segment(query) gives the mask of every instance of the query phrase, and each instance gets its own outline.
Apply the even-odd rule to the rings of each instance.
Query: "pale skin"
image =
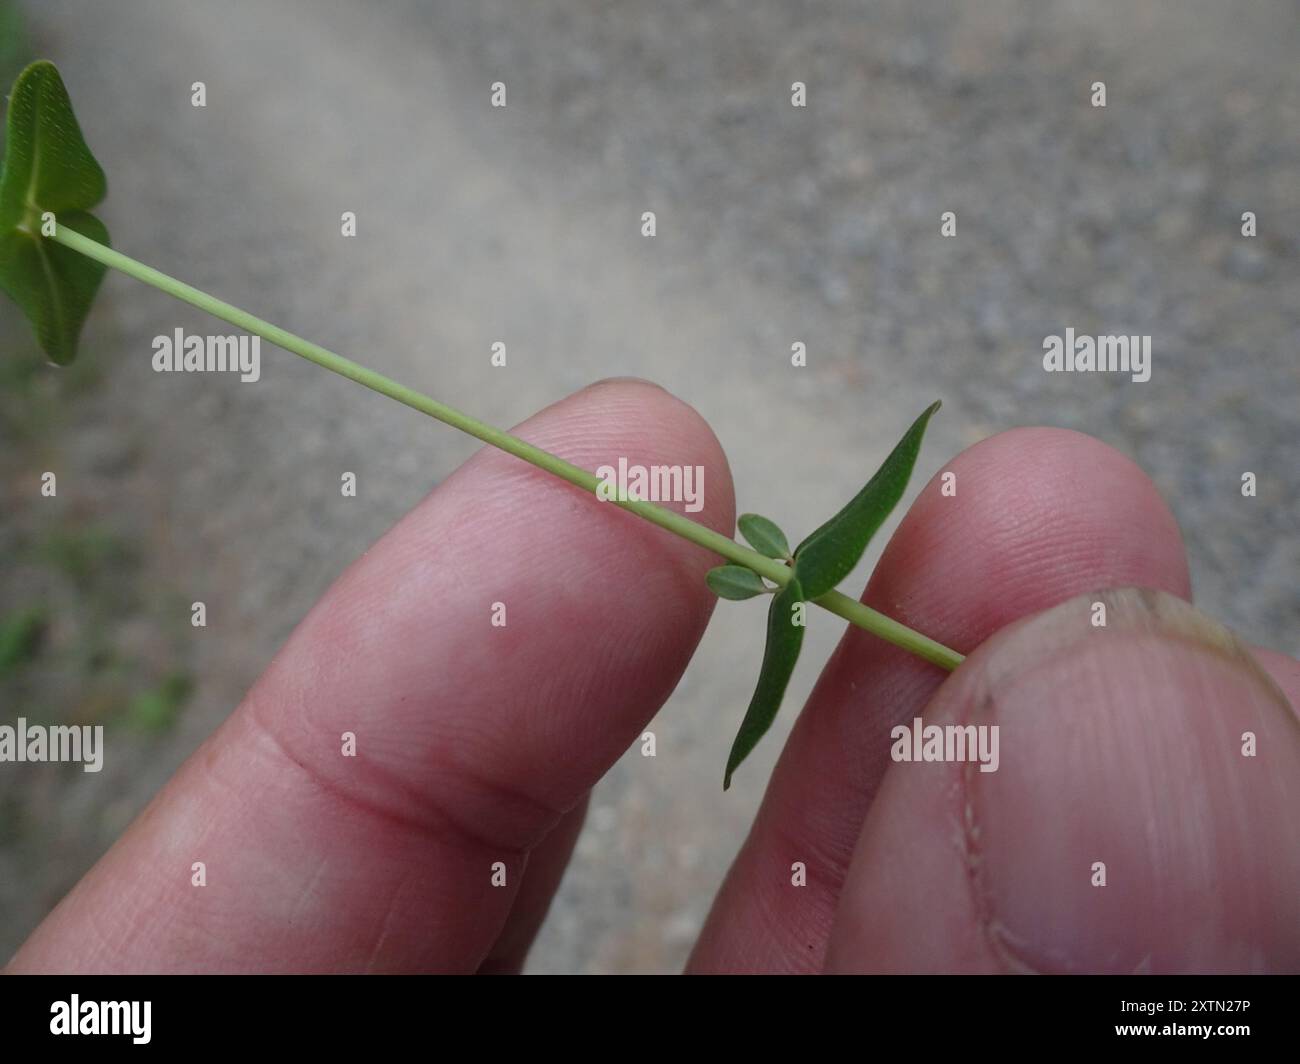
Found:
[[[694,971],[1113,971],[1300,970],[1300,720],[1300,664],[1275,652],[1240,649],[1191,608],[1187,565],[1175,518],[1145,474],[1116,451],[1085,435],[1054,429],[1015,429],[979,443],[944,466],[959,477],[956,499],[927,484],[888,545],[863,601],[971,657],[952,676],[860,630],[849,629],[796,723],[753,824],[688,965]],[[718,558],[489,447],[464,465],[342,575],[300,625],[246,698],[13,957],[9,971],[514,971],[521,965],[580,831],[587,793],[669,697],[715,607],[703,575]],[[619,380],[595,385],[541,412],[517,430],[526,438],[590,470],[618,454],[641,464],[687,462],[706,466],[704,523],[729,536],[736,516],[727,462],[709,427],[687,406],[652,384]],[[1002,729],[999,772],[973,777],[954,765],[891,763],[889,728],[914,718],[995,723]],[[507,628],[487,624],[495,600],[509,603]],[[1108,628],[1088,624],[1093,601],[1108,603]],[[208,887],[190,886],[193,861],[206,862]],[[340,736],[356,733],[359,757],[342,758]],[[806,863],[807,887],[790,885],[793,861]],[[507,887],[490,885],[495,861],[507,864]],[[1242,757],[1243,733],[1255,735],[1256,757]],[[1096,593],[1134,586],[1159,594]]]

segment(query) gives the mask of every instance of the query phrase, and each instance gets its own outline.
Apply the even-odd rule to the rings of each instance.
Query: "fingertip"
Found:
[[[663,504],[729,536],[735,526],[735,502],[731,471],[723,447],[705,418],[691,405],[653,381],[637,377],[614,377],[597,380],[522,423],[515,432],[540,446],[555,450],[570,462],[592,470],[625,457],[629,465],[659,463],[699,467],[705,475],[701,509],[692,513],[684,499],[662,499]],[[498,463],[515,461],[497,452],[485,452],[484,456]]]
[[[1091,588],[1130,585],[1150,587],[1190,598],[1190,581],[1185,552],[1176,520],[1153,482],[1131,459],[1094,437],[1065,428],[1018,428],[992,436],[956,456],[925,487],[886,548],[869,588],[867,600],[960,650],[969,650],[1006,623]]]
[[[125,970],[474,971],[504,932],[506,956],[518,956],[532,924],[507,924],[529,851],[556,838],[555,864],[522,897],[539,919],[569,843],[554,826],[577,823],[571,811],[669,697],[696,648],[716,600],[703,581],[711,553],[496,448],[484,448],[438,487],[337,580],[295,631],[241,706],[24,947],[18,968],[110,967]],[[588,471],[606,463],[703,469],[697,513],[688,497],[664,499],[663,504],[728,534],[734,525],[734,497],[725,456],[710,428],[692,408],[647,382],[607,381],[568,397],[520,425],[515,434]],[[187,868],[196,851],[227,890],[189,891]],[[117,917],[124,891],[151,920],[142,928]],[[86,927],[97,927],[97,953],[86,954]],[[228,885],[242,881],[256,888],[231,894]]]
[[[645,387],[662,391],[667,391],[660,384],[647,378],[633,375],[621,375],[602,378],[588,384],[584,391],[609,387]]]

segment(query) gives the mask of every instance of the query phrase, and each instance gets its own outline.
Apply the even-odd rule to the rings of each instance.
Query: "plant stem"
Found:
[[[52,238],[61,244],[340,375],[458,429],[577,486],[594,495],[601,480],[592,474],[515,436],[494,427],[169,276],[59,224]],[[792,578],[790,568],[674,511],[647,501],[613,498],[608,501],[783,586]],[[823,608],[874,634],[945,669],[952,670],[963,660],[962,655],[837,591],[831,591],[814,600]]]

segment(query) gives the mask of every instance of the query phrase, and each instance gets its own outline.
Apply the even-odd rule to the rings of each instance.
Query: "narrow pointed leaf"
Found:
[[[106,183],[102,170],[85,143],[57,68],[45,60],[30,64],[19,76],[9,97],[3,170],[0,174],[0,287],[16,301],[32,324],[43,351],[56,363],[65,364],[74,358],[77,339],[106,268],[41,236],[41,213],[53,212],[56,222],[104,244],[108,242],[107,230],[88,210],[105,197]]]
[[[794,569],[807,599],[814,599],[836,587],[852,570],[861,558],[870,540],[902,497],[919,453],[923,436],[929,420],[941,404],[936,401],[917,419],[869,482],[842,510],[807,537],[796,550]]]
[[[758,514],[743,514],[738,520],[739,531],[744,538],[754,549],[770,558],[785,559],[790,557],[790,550],[785,534],[773,521]]]
[[[760,577],[750,569],[737,565],[723,565],[710,570],[706,575],[706,581],[710,589],[721,598],[738,601],[745,600],[766,592],[767,588]]]
[[[757,685],[729,755],[724,778],[724,790],[729,788],[733,772],[745,759],[769,728],[777,713],[800,652],[805,627],[793,623],[795,605],[804,601],[805,596],[797,579],[793,579],[773,597],[768,614],[767,640]]]

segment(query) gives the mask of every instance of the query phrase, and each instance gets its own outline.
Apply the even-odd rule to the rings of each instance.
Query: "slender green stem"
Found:
[[[571,483],[594,495],[600,482],[596,476],[513,435],[496,428],[182,282],[61,225],[52,238],[63,245],[353,381],[456,428]],[[791,579],[791,569],[780,561],[771,559],[669,509],[645,500],[611,498],[609,502],[751,570],[782,587]],[[943,668],[953,670],[963,659],[960,654],[834,590],[814,600],[822,607],[852,623]]]

